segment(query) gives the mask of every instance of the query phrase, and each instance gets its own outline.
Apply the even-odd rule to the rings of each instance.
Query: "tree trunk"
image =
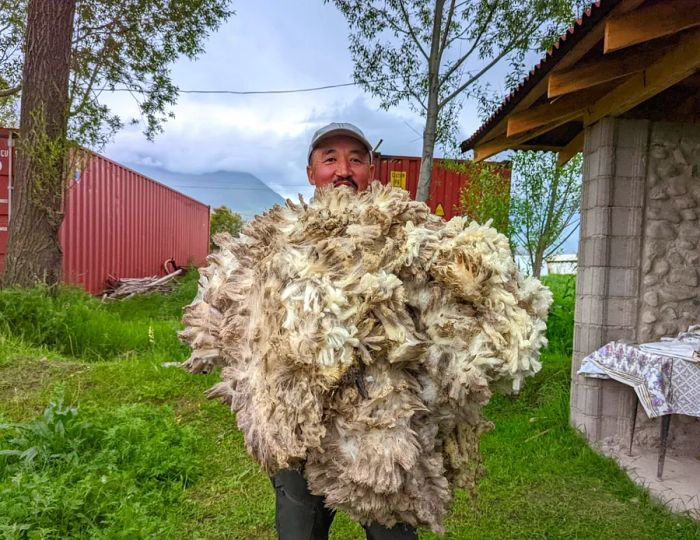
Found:
[[[60,280],[62,253],[58,238],[58,232],[62,219],[62,202],[65,184],[65,162],[67,158],[66,130],[69,105],[68,88],[72,34],[75,0],[29,0],[23,75],[20,126],[20,142],[18,150],[16,175],[13,182],[8,242],[3,281],[4,286],[30,286],[42,281],[52,286]]]
[[[444,0],[436,0],[431,41],[431,50],[428,65],[428,94],[425,129],[423,135],[423,145],[416,200],[426,203],[430,194],[430,186],[432,173],[435,142],[437,135],[437,122],[439,111],[438,105],[439,89],[439,70],[442,51],[440,49]]]
[[[540,279],[541,272],[543,261],[543,250],[538,247],[536,252],[534,261],[533,266],[533,277]]]
[[[425,128],[423,135],[423,145],[416,201],[426,202],[429,199],[433,164],[433,157],[436,137],[437,117],[437,107],[431,110],[429,106]]]

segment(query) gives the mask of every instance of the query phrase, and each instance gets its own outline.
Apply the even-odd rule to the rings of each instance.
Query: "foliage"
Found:
[[[560,34],[574,19],[574,8],[581,2],[568,0],[469,0],[438,0],[431,2],[424,0],[332,0],[348,21],[350,32],[350,49],[354,63],[353,79],[379,100],[382,107],[388,109],[404,102],[426,118],[423,140],[423,158],[417,198],[424,201],[428,197],[434,145],[456,141],[458,125],[457,119],[463,97],[478,97],[485,90],[481,78],[498,63],[509,63],[508,88],[514,87],[524,75],[524,60],[526,52],[533,49],[541,51],[552,43],[554,35]]]
[[[101,537],[144,538],[172,534],[170,527],[161,525],[154,517],[167,513],[184,499],[185,488],[198,476],[200,467],[196,451],[199,437],[192,428],[179,426],[168,407],[151,408],[140,405],[125,405],[109,411],[92,414],[89,423],[77,408],[66,406],[58,400],[49,404],[41,416],[28,422],[0,425],[0,498],[3,502],[3,511],[0,515],[0,535],[6,538],[90,538]]]
[[[581,192],[581,175],[582,155],[578,154],[563,167],[557,166],[557,155],[549,152],[515,152],[513,159],[514,178],[512,184],[511,219],[515,243],[526,252],[533,275],[539,276],[543,264],[546,258],[556,253],[570,236],[577,230]]]
[[[64,133],[54,137],[48,136],[46,111],[44,106],[30,112],[31,118],[29,134],[19,138],[17,146],[22,158],[31,163],[32,173],[28,179],[27,193],[32,205],[40,209],[50,223],[58,228],[63,218],[62,209],[60,203],[62,199],[61,194],[69,171],[75,167],[75,160],[80,154],[75,142],[67,139]]]
[[[124,119],[111,112],[102,95],[118,88],[129,92],[136,101],[144,122],[144,132],[150,138],[160,131],[163,122],[170,114],[167,109],[177,98],[178,90],[171,80],[170,65],[180,57],[194,58],[203,52],[203,45],[209,34],[231,15],[230,0],[77,0],[74,24],[70,93],[71,99],[69,135],[83,145],[97,147],[105,143],[124,123]],[[27,0],[3,0],[0,4],[3,8],[0,12],[0,89],[20,87]]]
[[[570,357],[573,350],[574,311],[575,303],[576,275],[549,275],[542,278],[542,282],[552,291],[554,298],[547,321],[547,337],[549,342],[547,350],[554,353]]]
[[[22,50],[26,26],[26,10],[27,0],[0,0],[0,127],[19,127],[19,109],[18,88],[20,84],[22,69]]]
[[[480,223],[492,220],[492,226],[511,240],[511,229],[509,220],[510,200],[510,182],[508,177],[504,175],[504,169],[510,165],[506,163],[477,163],[470,161],[459,161],[447,160],[443,162],[449,168],[467,176],[469,180],[459,194],[460,200],[460,213]]]
[[[227,206],[220,206],[212,211],[210,218],[210,250],[216,249],[216,245],[213,240],[214,235],[224,232],[229,234],[234,237],[238,237],[244,223],[240,214],[232,212]]]

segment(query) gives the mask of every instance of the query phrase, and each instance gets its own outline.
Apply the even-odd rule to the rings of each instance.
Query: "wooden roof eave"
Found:
[[[506,149],[537,148],[533,140],[573,119],[581,120],[582,129],[604,116],[621,114],[697,72],[700,67],[700,30],[694,27],[700,26],[700,10],[694,9],[696,0],[675,0],[671,2],[644,4],[644,0],[622,0],[609,13],[598,20],[555,65],[550,65],[531,89],[523,94],[512,96],[517,102],[509,107],[491,127],[471,140],[476,160],[484,159]],[[561,152],[560,161],[575,154],[573,150],[582,146],[582,136],[576,134],[569,140],[553,146],[551,142],[541,145],[541,149],[557,149]],[[599,42],[603,45],[603,53],[621,51],[618,55],[605,55],[589,63],[584,59]],[[555,99],[551,103],[539,104],[544,96]]]

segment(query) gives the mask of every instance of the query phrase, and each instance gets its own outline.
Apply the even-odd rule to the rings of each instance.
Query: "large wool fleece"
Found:
[[[506,238],[493,229],[457,216],[447,223],[429,213],[427,205],[410,200],[406,191],[375,183],[359,195],[344,187],[317,191],[311,203],[288,201],[250,222],[239,239],[219,237],[220,251],[210,256],[208,267],[201,270],[200,289],[193,303],[185,309],[183,338],[193,347],[185,366],[195,373],[222,366],[222,381],[210,390],[209,396],[223,398],[234,412],[249,452],[266,472],[302,466],[312,492],[324,496],[327,504],[364,523],[375,521],[390,527],[399,521],[440,531],[455,487],[473,487],[480,470],[478,447],[480,434],[489,427],[479,413],[494,389],[517,392],[524,378],[539,370],[538,353],[545,342],[545,320],[552,296],[536,279],[522,277],[514,264]]]

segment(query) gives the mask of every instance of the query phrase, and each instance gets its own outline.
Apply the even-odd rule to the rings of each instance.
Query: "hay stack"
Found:
[[[185,367],[196,373],[222,365],[222,381],[210,390],[209,397],[222,397],[235,413],[249,452],[267,472],[303,465],[311,492],[325,496],[327,504],[362,522],[376,521],[390,527],[400,521],[441,531],[454,487],[473,487],[479,472],[478,436],[489,426],[479,416],[493,389],[518,390],[523,379],[539,370],[538,351],[545,343],[545,319],[552,295],[535,279],[523,279],[514,265],[506,238],[492,229],[457,217],[446,223],[431,214],[426,205],[409,200],[407,192],[375,183],[359,195],[346,188],[319,190],[312,202],[277,206],[245,227],[241,239],[219,238],[220,251],[209,258],[210,265],[202,271],[197,299],[185,309],[183,337],[193,348]]]

